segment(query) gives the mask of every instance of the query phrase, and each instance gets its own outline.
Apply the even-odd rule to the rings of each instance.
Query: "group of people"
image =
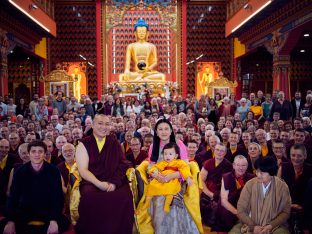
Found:
[[[171,99],[143,96],[141,100],[124,99],[117,94],[105,94],[101,98],[92,100],[83,94],[79,101],[74,97],[63,97],[61,91],[55,96],[40,97],[36,94],[27,106],[22,98],[17,106],[11,98],[0,97],[0,233],[61,233],[73,227],[76,233],[202,233],[207,229],[218,232],[263,234],[270,233],[288,233],[305,229],[311,231],[312,209],[311,197],[312,193],[312,135],[312,90],[303,99],[300,92],[296,92],[293,100],[286,100],[283,92],[275,91],[272,95],[259,92],[248,94],[244,93],[238,101],[234,94],[224,98],[219,94],[212,98],[202,94],[198,100],[191,94],[184,99],[180,96]]]

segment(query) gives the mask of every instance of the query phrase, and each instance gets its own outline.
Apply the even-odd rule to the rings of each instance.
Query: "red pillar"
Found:
[[[101,0],[97,0],[96,3],[96,64],[97,84],[97,95],[100,100],[103,91],[102,76],[102,62],[101,49],[102,45],[101,34]]]
[[[182,75],[181,79],[182,85],[181,90],[182,88],[182,96],[185,97],[186,97],[187,93],[187,65],[186,67],[187,59],[187,0],[182,0],[182,44],[181,42],[182,50],[182,65],[181,67],[182,71]]]
[[[276,56],[273,60],[273,90],[277,90],[282,91],[285,93],[285,97],[286,99],[290,99],[290,56],[286,55],[284,56]]]
[[[1,44],[0,51],[0,95],[7,95],[8,93],[8,66],[7,62],[8,58],[7,57],[9,50],[10,44],[8,39],[6,35],[7,32],[3,30],[0,30],[0,46]]]

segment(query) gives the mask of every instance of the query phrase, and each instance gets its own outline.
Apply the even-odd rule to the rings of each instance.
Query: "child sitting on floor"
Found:
[[[175,172],[179,171],[184,180],[185,180],[190,187],[193,183],[189,166],[185,161],[178,159],[180,156],[180,150],[177,144],[173,143],[169,143],[164,146],[163,151],[163,156],[164,160],[157,163],[149,170],[149,174],[153,174],[153,177],[157,177],[159,173],[164,176]],[[153,196],[166,196],[165,200],[164,209],[165,213],[170,211],[170,205],[173,199],[173,196],[180,192],[181,186],[179,179],[173,179],[167,182],[163,183],[159,182],[158,180],[154,178],[147,187],[146,196],[146,202],[143,208],[147,208],[150,206],[151,200]]]

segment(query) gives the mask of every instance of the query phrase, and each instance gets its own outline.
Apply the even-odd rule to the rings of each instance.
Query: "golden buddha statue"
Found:
[[[148,25],[143,19],[139,19],[137,23],[136,23],[134,27],[135,31],[136,42],[132,43],[127,46],[126,56],[125,69],[124,74],[119,75],[119,82],[140,81],[165,81],[165,75],[155,70],[157,66],[157,52],[156,47],[154,44],[147,42],[148,36]],[[131,65],[131,61],[133,61],[135,65],[135,70],[130,72]]]

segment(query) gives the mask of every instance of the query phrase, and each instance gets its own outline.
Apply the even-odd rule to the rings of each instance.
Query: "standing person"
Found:
[[[292,106],[290,102],[291,101],[285,100],[285,95],[283,91],[280,91],[278,94],[278,98],[273,104],[271,108],[270,114],[270,118],[273,119],[273,114],[276,112],[280,114],[280,119],[283,120],[291,120],[293,113]]]
[[[81,195],[79,207],[79,218],[76,227],[77,233],[116,233],[131,234],[134,220],[134,212],[132,196],[126,176],[126,171],[129,167],[124,158],[119,142],[115,137],[110,135],[110,121],[108,117],[103,115],[96,115],[92,125],[93,131],[92,135],[81,140],[77,147],[76,154],[76,161],[82,180],[79,188]]]
[[[14,103],[14,102],[13,98],[9,98],[9,103],[7,105],[7,111],[9,112],[12,111],[16,116],[16,107],[17,107]]]
[[[66,105],[65,99],[64,101],[62,97],[63,93],[60,91],[57,92],[57,96],[56,98],[53,102],[53,108],[56,108],[58,111],[58,115],[61,116],[65,113],[67,108],[67,103]]]
[[[287,221],[290,215],[291,207],[291,198],[287,184],[276,176],[278,168],[275,158],[269,157],[264,157],[266,158],[261,158],[256,161],[255,165],[257,177],[247,182],[242,191],[237,206],[237,214],[240,220],[239,224],[235,225],[229,233],[231,234],[242,233],[253,233],[258,234],[263,233],[284,234],[288,234],[290,233],[287,227]]]
[[[19,115],[23,115],[21,116],[26,117],[28,108],[27,107],[26,103],[25,105],[25,101],[22,97],[19,101],[19,103],[16,108],[16,114],[17,116]]]
[[[296,91],[298,92],[295,92],[295,96],[293,100],[291,100],[292,107],[293,111],[293,119],[297,117],[300,117],[301,115],[301,111],[304,105],[304,101],[301,96],[301,92],[300,91]]]
[[[38,94],[34,94],[33,99],[29,104],[29,107],[30,115],[34,115],[35,113],[35,108],[38,104],[39,95]]]
[[[47,149],[46,145],[41,141],[32,141],[27,147],[29,152],[30,162],[26,163],[17,170],[14,175],[8,201],[7,217],[8,221],[4,229],[4,234],[15,233],[22,233],[26,234],[39,233],[47,233],[49,234],[63,232],[68,227],[69,222],[62,214],[64,202],[60,173],[56,167],[48,163],[44,160]]]
[[[272,104],[271,96],[270,94],[266,94],[265,101],[261,104],[263,111],[263,117],[267,120],[269,117],[270,112],[273,102]]]
[[[200,97],[201,98],[197,101],[196,101],[194,109],[196,117],[196,120],[200,119],[198,118],[203,118],[207,117],[210,113],[210,105],[206,98],[205,94],[201,94]]]
[[[35,108],[35,112],[36,120],[40,121],[46,116],[48,116],[48,111],[47,107],[44,103],[44,99],[43,98],[39,98],[38,103],[38,104]]]
[[[240,120],[243,121],[246,119],[247,115],[247,114],[249,111],[249,107],[248,107],[246,98],[242,98],[240,101],[240,105],[237,109],[236,112],[239,113],[240,117]]]

